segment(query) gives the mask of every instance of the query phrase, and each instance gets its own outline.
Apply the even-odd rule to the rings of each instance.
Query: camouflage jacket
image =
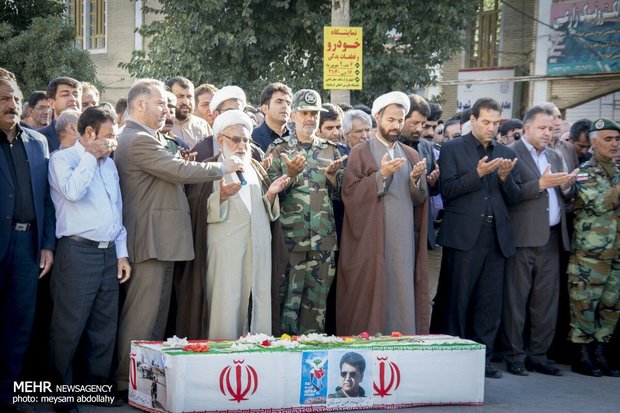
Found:
[[[578,177],[575,205],[575,214],[573,244],[573,250],[579,250],[602,259],[613,259],[618,253],[615,249],[614,244],[620,228],[620,199],[614,185],[620,183],[620,170],[616,167],[615,176],[611,177],[597,164],[595,158],[582,164]]]
[[[286,163],[281,159],[281,154],[285,154],[291,159],[300,153],[307,159],[307,166],[292,182],[287,189],[280,193],[281,223],[286,245],[290,251],[329,251],[337,249],[337,240],[332,200],[339,200],[343,174],[343,169],[339,170],[336,176],[337,184],[335,188],[325,177],[324,170],[333,161],[340,157],[337,145],[315,136],[311,144],[303,144],[297,141],[296,134],[274,140],[268,149],[266,155],[272,157],[272,163],[268,171],[269,178],[273,180],[287,172]]]

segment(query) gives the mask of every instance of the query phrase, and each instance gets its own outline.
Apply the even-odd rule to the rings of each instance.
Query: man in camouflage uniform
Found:
[[[289,136],[276,139],[268,149],[267,156],[272,162],[267,174],[272,180],[286,173],[292,179],[289,187],[280,193],[281,214],[280,219],[289,257],[286,273],[280,288],[282,308],[281,316],[282,332],[301,334],[308,332],[324,332],[326,298],[335,273],[334,253],[337,248],[337,241],[332,200],[339,199],[342,179],[342,162],[346,157],[341,158],[335,144],[316,136],[319,119],[319,112],[323,111],[319,94],[315,90],[301,89],[293,97],[291,118],[295,125],[295,132]]]
[[[608,119],[602,118],[593,122],[590,137],[594,151],[594,156],[582,165],[578,176],[574,226],[573,249],[568,269],[571,322],[570,340],[579,346],[580,352],[572,367],[573,371],[590,376],[599,376],[604,375],[620,377],[620,370],[610,365],[607,359],[606,347],[612,336],[620,314],[620,172],[613,159],[620,149],[620,126]]]

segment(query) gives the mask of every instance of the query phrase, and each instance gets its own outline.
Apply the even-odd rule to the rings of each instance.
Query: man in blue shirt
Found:
[[[119,285],[129,279],[131,271],[126,244],[127,234],[122,221],[122,201],[118,173],[114,162],[109,156],[116,146],[117,129],[114,115],[104,108],[90,107],[80,117],[77,124],[80,138],[73,146],[57,152],[51,157],[49,171],[51,194],[56,210],[57,259],[51,282],[53,307],[50,334],[51,357],[57,384],[73,384],[72,372],[74,355],[84,332],[87,340],[87,380],[93,384],[101,384],[109,381],[117,329]]]

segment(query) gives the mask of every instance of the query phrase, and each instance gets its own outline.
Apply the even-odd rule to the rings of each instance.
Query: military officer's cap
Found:
[[[601,118],[594,121],[590,130],[590,132],[592,132],[604,130],[614,130],[620,132],[620,127],[617,123],[612,120],[605,118]]]
[[[308,111],[327,112],[327,110],[322,108],[322,103],[321,98],[318,92],[310,89],[301,89],[294,94],[292,100],[292,106],[291,108],[292,112],[299,111]]]

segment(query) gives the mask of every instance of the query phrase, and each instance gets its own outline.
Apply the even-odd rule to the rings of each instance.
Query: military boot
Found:
[[[574,360],[572,366],[572,371],[581,374],[589,376],[600,377],[603,375],[602,371],[598,367],[594,365],[590,355],[590,344],[578,344],[578,355]]]
[[[605,376],[620,377],[620,370],[612,366],[607,359],[605,354],[607,347],[606,343],[599,343],[597,342],[594,348],[594,359],[595,363],[600,369]]]

